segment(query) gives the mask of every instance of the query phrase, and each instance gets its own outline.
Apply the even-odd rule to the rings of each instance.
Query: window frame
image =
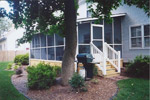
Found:
[[[137,24],[135,25],[130,25],[129,28],[129,49],[150,49],[150,47],[145,47],[145,43],[144,40],[145,42],[144,37],[145,37],[144,34],[144,26],[146,25],[150,25],[150,24]],[[136,36],[136,38],[141,37],[141,45],[143,46],[139,47],[132,47],[131,41],[133,40],[130,40],[134,37],[131,37],[131,29],[132,27],[136,27],[140,26],[141,28],[141,36]]]

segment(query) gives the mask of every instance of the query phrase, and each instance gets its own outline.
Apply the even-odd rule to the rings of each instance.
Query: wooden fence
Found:
[[[20,50],[16,51],[10,50],[8,51],[0,51],[0,62],[7,61],[13,61],[16,55],[24,54],[29,53],[29,50]]]

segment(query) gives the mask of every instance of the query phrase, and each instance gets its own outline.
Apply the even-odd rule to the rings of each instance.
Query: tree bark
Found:
[[[65,44],[66,42],[65,50],[62,63],[62,75],[61,73],[62,81],[62,85],[68,85],[68,83],[69,79],[73,76],[74,72],[74,64],[76,51],[77,39],[76,24],[76,12],[75,3],[74,1],[76,0],[65,0],[65,9],[64,13],[65,19],[65,40],[66,38]]]

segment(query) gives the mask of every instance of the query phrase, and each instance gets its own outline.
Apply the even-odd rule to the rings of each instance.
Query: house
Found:
[[[21,44],[20,46],[16,45],[18,44],[17,39],[19,39],[23,36],[23,32],[24,32],[26,31],[22,28],[14,29],[14,27],[10,28],[11,29],[7,32],[6,32],[0,36],[0,51],[13,50],[28,50],[30,46],[29,43]]]
[[[20,46],[16,45],[18,44],[17,40],[21,38],[23,36],[23,32],[26,31],[22,28],[15,29],[14,27],[11,27],[9,31],[2,34],[1,33],[0,40],[0,61],[13,61],[15,56],[20,54],[24,54],[29,53],[30,44],[28,43],[21,44]]]
[[[79,3],[79,7],[78,11],[79,15],[77,21],[77,33],[78,37],[77,48],[77,54],[80,53],[90,53],[95,57],[94,61],[99,61],[100,63],[101,64],[97,64],[97,66],[99,70],[99,74],[101,75],[108,76],[118,75],[119,72],[120,74],[120,68],[124,65],[121,63],[126,62],[130,61],[128,60],[132,60],[138,55],[149,55],[150,45],[150,33],[149,29],[150,27],[149,20],[147,16],[142,9],[137,8],[134,6],[129,6],[124,4],[115,10],[112,11],[112,16],[113,21],[109,24],[104,21],[104,20],[98,23],[100,24],[94,24],[94,21],[98,19],[96,18],[92,18],[87,6],[88,6],[85,0],[80,0]],[[48,35],[36,34],[33,39],[31,44],[30,55],[30,64],[33,65],[39,63],[40,61],[49,62],[53,65],[60,65],[62,59],[65,46],[65,39],[56,34],[49,36]]]

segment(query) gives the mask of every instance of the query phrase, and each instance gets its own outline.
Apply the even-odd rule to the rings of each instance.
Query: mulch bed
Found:
[[[23,66],[23,73],[20,78],[16,75],[13,75],[12,78],[12,82],[17,89],[22,93],[27,96],[32,100],[110,100],[116,93],[118,88],[116,84],[116,81],[126,78],[127,77],[117,76],[119,77],[107,78],[97,77],[95,78],[99,81],[97,82],[99,83],[95,84],[91,81],[86,81],[87,86],[88,90],[87,92],[80,92],[80,93],[73,91],[71,87],[69,86],[65,86],[57,85],[53,86],[49,89],[45,90],[28,90],[27,85],[27,74]]]

